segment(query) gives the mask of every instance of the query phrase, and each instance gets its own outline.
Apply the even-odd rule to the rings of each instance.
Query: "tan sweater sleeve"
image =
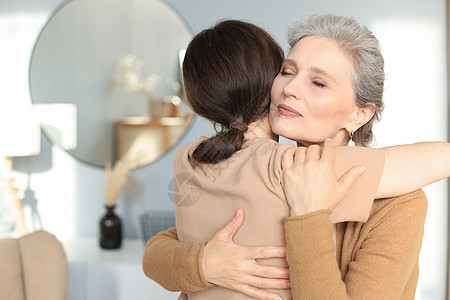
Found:
[[[312,213],[304,216],[284,219],[287,247],[287,260],[289,265],[293,299],[400,299],[417,263],[421,245],[427,204],[425,195],[420,191],[396,199],[388,209],[383,209],[369,219],[370,228],[365,228],[360,232],[366,235],[361,244],[357,246],[353,245],[355,253],[354,259],[349,265],[348,272],[341,274],[334,252],[334,244],[332,238],[332,224],[329,218],[330,211],[324,210]]]
[[[375,149],[364,147],[349,147],[338,147],[336,150],[336,157],[334,167],[335,174],[338,179],[344,175],[349,169],[355,166],[366,166],[366,171],[357,180],[352,186],[350,190],[343,200],[339,202],[333,210],[330,217],[333,223],[345,222],[347,221],[366,222],[369,216],[382,175],[384,167],[385,157],[384,149]]]
[[[143,269],[145,274],[152,279],[168,290],[173,291],[181,291],[187,293],[191,293],[207,289],[214,286],[205,279],[201,263],[205,244],[192,244],[179,242],[175,226],[165,231],[160,232],[149,240],[145,248],[143,256]]]

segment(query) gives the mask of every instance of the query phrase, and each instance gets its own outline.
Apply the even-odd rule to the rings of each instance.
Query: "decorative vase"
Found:
[[[106,214],[101,218],[100,223],[100,246],[105,249],[115,249],[120,248],[122,240],[122,226],[120,218],[114,213],[115,206],[105,206],[107,210]]]

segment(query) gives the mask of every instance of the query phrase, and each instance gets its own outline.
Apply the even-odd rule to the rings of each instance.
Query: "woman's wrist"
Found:
[[[290,215],[290,217],[297,217],[302,216],[306,214],[306,212],[305,212],[300,208],[291,208]]]
[[[199,262],[198,260],[199,268],[199,272],[200,278],[202,282],[205,286],[210,286],[214,285],[210,280],[212,279],[208,277],[208,268],[205,262],[205,252],[207,248],[207,243],[206,243],[204,244],[203,244],[202,248],[199,254]]]
[[[308,211],[309,210],[304,210],[300,209],[296,210],[291,210],[290,217],[300,217],[308,214],[311,213],[322,210],[326,210],[326,208],[322,208],[324,209],[316,209]]]
[[[298,217],[309,214],[310,213],[322,210],[326,210],[330,208],[324,207],[316,207],[315,203],[312,201],[308,202],[304,202],[303,205],[295,205],[291,207],[290,213],[290,217]],[[310,203],[310,205],[305,205],[306,203]],[[298,200],[297,204],[299,202]]]
[[[327,215],[331,215],[332,211],[331,209],[319,209],[321,210],[316,210],[316,211],[301,215],[297,216],[292,216],[294,215],[288,216],[283,218],[283,222],[294,221],[302,220],[310,218],[314,218],[315,216],[324,214]]]

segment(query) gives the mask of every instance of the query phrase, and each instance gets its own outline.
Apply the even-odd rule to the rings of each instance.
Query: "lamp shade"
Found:
[[[40,126],[33,107],[31,103],[15,104],[9,103],[3,99],[0,102],[0,157],[32,156],[40,153]]]
[[[49,137],[51,141],[55,143],[65,150],[72,150],[77,148],[77,108],[75,104],[69,103],[55,103],[51,104],[35,104],[34,107],[41,125],[44,133]]]

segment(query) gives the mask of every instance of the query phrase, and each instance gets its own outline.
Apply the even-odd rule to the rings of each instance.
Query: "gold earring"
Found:
[[[348,146],[356,146],[356,144],[353,140],[354,131],[352,129],[350,133],[349,131],[349,139]]]
[[[213,126],[214,130],[216,133],[217,134],[219,134],[223,132],[223,127],[221,124],[221,131],[218,131],[216,127],[217,123],[215,122],[213,122]]]

